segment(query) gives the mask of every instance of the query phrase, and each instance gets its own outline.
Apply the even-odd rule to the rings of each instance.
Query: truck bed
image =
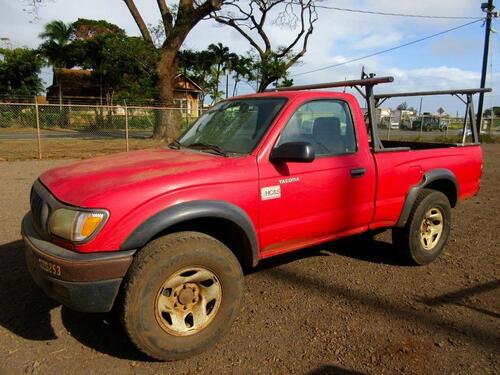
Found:
[[[393,147],[373,153],[376,166],[378,179],[377,181],[376,206],[372,229],[395,225],[399,217],[407,194],[410,188],[421,183],[425,177],[426,173],[432,170],[448,170],[456,179],[458,202],[478,193],[482,168],[482,151],[480,145],[473,145],[459,146],[451,144],[443,144],[389,141],[383,141],[384,147]]]
[[[382,145],[389,151],[394,148],[407,148],[411,150],[418,150],[431,149],[442,148],[457,147],[457,143],[448,143],[426,142],[405,141],[387,140],[382,140]]]

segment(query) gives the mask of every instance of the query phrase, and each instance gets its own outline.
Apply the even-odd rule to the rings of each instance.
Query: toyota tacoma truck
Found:
[[[46,294],[71,309],[87,312],[117,311],[132,342],[148,356],[161,360],[175,360],[196,354],[212,346],[227,332],[238,313],[243,291],[243,270],[255,266],[264,259],[351,235],[391,228],[395,250],[416,265],[424,265],[436,259],[443,250],[450,234],[453,207],[478,193],[482,168],[482,152],[475,127],[471,96],[482,89],[455,90],[452,95],[464,95],[467,100],[473,140],[455,144],[440,144],[379,140],[376,129],[375,107],[391,95],[373,95],[374,85],[392,81],[390,77],[367,76],[357,80],[291,88],[233,98],[220,102],[203,115],[177,140],[162,148],[111,155],[72,163],[46,171],[34,182],[30,198],[31,208],[22,221],[22,231],[28,268],[34,280]],[[363,111],[354,95],[315,88],[355,86],[367,101],[367,113]]]

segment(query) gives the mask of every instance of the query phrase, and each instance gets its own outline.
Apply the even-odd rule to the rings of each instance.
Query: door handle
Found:
[[[366,169],[364,168],[352,168],[350,172],[352,178],[358,178],[364,176]]]

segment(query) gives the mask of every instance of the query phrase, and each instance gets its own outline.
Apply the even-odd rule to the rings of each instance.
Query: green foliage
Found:
[[[493,112],[494,117],[500,117],[500,107],[496,106],[494,106],[494,107],[486,109],[483,114],[484,117],[491,117],[491,116]]]
[[[63,46],[70,42],[73,31],[72,24],[66,24],[60,20],[55,20],[46,24],[44,27],[44,31],[38,35],[39,37],[45,40],[51,40],[58,44],[58,45]]]
[[[218,101],[222,96],[225,93],[219,89],[221,75],[225,74],[229,70],[230,70],[235,63],[238,58],[236,54],[230,52],[229,48],[223,45],[220,42],[216,44],[210,44],[207,49],[212,55],[212,62],[213,62],[211,74],[211,80],[209,83],[210,90],[209,93],[213,101],[214,102]]]
[[[4,49],[0,49],[0,95],[19,96],[33,96],[42,92],[43,86],[42,81],[38,75],[44,63],[37,51],[25,48],[17,48],[12,50]]]
[[[5,104],[5,105],[0,106],[0,128],[30,128],[34,127],[36,114],[35,113],[34,106],[27,107],[21,107],[17,105],[9,105]]]
[[[56,68],[73,67],[76,62],[73,56],[72,45],[70,44],[72,40],[73,28],[71,24],[66,24],[62,21],[56,20],[45,25],[43,32],[38,35],[45,41],[39,46],[39,51],[47,60],[49,64]]]
[[[92,70],[92,77],[102,88],[103,94],[110,100],[123,100],[131,98],[152,98],[157,97],[156,83],[157,79],[155,67],[159,59],[159,52],[151,45],[136,37],[127,37],[124,30],[115,25],[103,20],[79,19],[71,24],[66,24],[61,21],[53,21],[47,24],[44,31],[40,36],[44,41],[39,48],[40,53],[47,59],[48,64],[56,68],[62,67],[69,68],[76,66]]]
[[[44,31],[39,36],[45,40],[38,49],[51,66],[70,68],[76,66],[92,70],[92,76],[108,100],[117,103],[123,100],[149,99],[159,97],[158,77],[156,69],[162,50],[146,42],[142,38],[128,37],[122,28],[103,20],[79,19],[70,25],[60,21],[53,21],[47,24]],[[233,77],[232,95],[236,95],[238,84],[243,80],[256,83],[257,90],[267,86],[270,82],[277,81],[280,86],[291,85],[293,81],[287,79],[288,62],[293,57],[289,54],[283,54],[283,49],[267,53],[263,56],[249,54],[242,56],[232,53],[228,47],[219,43],[209,45],[207,49],[202,51],[182,50],[178,52],[179,71],[197,83],[203,90],[201,102],[207,93],[214,102],[229,94],[221,90],[221,79],[226,74]],[[161,41],[161,34],[157,39]]]
[[[190,78],[200,86],[203,91],[201,101],[204,101],[205,92],[209,92],[213,90],[212,84],[213,82],[211,74],[213,65],[215,64],[215,57],[212,51],[207,50],[199,51],[188,50],[180,50],[178,55],[179,61],[179,71]]]
[[[123,29],[115,25],[104,20],[94,20],[80,18],[72,24],[72,32],[74,39],[79,40],[87,40],[92,39],[98,36],[103,36],[112,34],[116,36],[125,37],[127,33]]]
[[[260,55],[254,52],[249,52],[248,55],[252,62],[250,66],[252,72],[248,80],[251,81],[255,81],[257,85],[257,91],[260,92],[264,91],[271,83],[275,82],[279,86],[290,86],[293,84],[293,80],[289,79],[288,76],[289,63],[292,58],[291,52],[282,56],[282,50],[281,48],[276,51],[270,51],[262,55]]]
[[[402,103],[398,105],[396,109],[401,111],[403,110],[407,110],[408,106],[407,102],[405,101],[403,102]]]
[[[155,67],[159,59],[158,51],[138,37],[129,37],[119,34],[106,34],[87,39],[84,43],[85,56],[80,66],[92,70],[92,76],[97,83],[101,85],[108,99],[123,100],[131,98],[152,98],[157,96],[155,85],[157,79]]]

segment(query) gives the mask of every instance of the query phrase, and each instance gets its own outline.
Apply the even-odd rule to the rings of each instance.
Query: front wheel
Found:
[[[441,253],[448,240],[451,226],[451,208],[448,198],[441,192],[429,189],[423,189],[419,194],[415,202],[405,227],[401,228],[393,228],[392,235],[394,244],[403,257],[412,263],[418,265],[424,265],[429,263],[436,259]]]
[[[238,313],[242,295],[243,277],[239,262],[232,252],[223,244],[214,238],[198,232],[179,232],[156,239],[144,247],[135,258],[125,285],[122,318],[126,332],[134,344],[143,352],[153,358],[161,360],[177,360],[197,354],[211,347],[227,332]]]

